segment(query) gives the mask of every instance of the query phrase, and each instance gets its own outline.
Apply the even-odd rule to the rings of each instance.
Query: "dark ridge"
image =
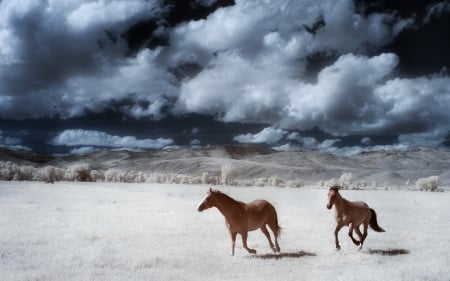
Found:
[[[235,145],[222,145],[223,148],[231,158],[238,159],[240,159],[246,156],[251,155],[265,155],[275,153],[276,151],[272,149],[267,147],[257,146]]]
[[[22,150],[12,150],[4,148],[0,148],[0,160],[7,161],[11,161],[17,164],[17,160],[27,161],[32,162],[38,164],[44,164],[56,159],[55,157],[47,155],[33,153],[28,151]]]

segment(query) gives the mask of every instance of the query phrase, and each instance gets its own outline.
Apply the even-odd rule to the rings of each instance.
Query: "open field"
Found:
[[[377,211],[379,224],[388,232],[379,234],[370,229],[364,250],[358,251],[347,236],[347,227],[340,231],[341,251],[334,251],[334,213],[325,208],[327,190],[314,188],[220,187],[222,191],[243,202],[264,197],[276,206],[283,231],[280,239],[281,255],[273,255],[262,233],[256,231],[249,234],[248,245],[257,250],[258,255],[249,255],[243,248],[238,235],[235,257],[230,256],[231,243],[221,214],[215,208],[199,214],[196,208],[208,187],[204,185],[121,184],[101,183],[67,183],[45,184],[37,182],[0,182],[0,280],[250,280],[258,280],[450,280],[450,193],[372,190],[368,191],[341,191],[344,197],[351,200],[364,200]]]

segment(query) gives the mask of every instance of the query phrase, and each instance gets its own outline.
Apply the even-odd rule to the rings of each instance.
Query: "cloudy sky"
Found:
[[[199,146],[230,143],[257,144],[283,149],[336,149],[365,150],[421,145],[450,147],[450,38],[447,31],[450,26],[450,5],[449,1],[291,0],[188,0],[184,1],[166,0],[0,0],[0,146],[49,153],[84,153],[105,148],[142,150],[178,146]]]

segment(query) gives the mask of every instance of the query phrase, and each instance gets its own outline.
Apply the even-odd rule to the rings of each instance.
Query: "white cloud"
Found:
[[[280,121],[284,126],[305,129],[317,126],[331,133],[337,134],[344,133],[355,133],[368,128],[370,124],[378,122],[380,115],[384,114],[386,109],[374,92],[376,87],[391,74],[396,65],[398,60],[394,54],[383,54],[370,58],[348,54],[342,56],[332,65],[321,70],[316,84],[308,84],[298,83],[297,88],[288,94],[289,98]]]
[[[447,128],[441,130],[437,129],[433,131],[424,133],[404,134],[399,135],[399,142],[402,144],[409,146],[439,146],[444,139],[448,136],[449,132],[448,126]]]
[[[407,134],[438,129],[444,133],[450,128],[447,122],[449,115],[446,105],[450,103],[450,79],[445,76],[419,77],[412,79],[391,79],[399,58],[393,54],[382,54],[372,57],[361,56],[350,54],[343,55],[333,64],[320,71],[317,83],[308,84],[285,75],[277,76],[278,72],[271,72],[263,67],[255,68],[246,60],[234,53],[221,54],[216,61],[217,65],[200,73],[197,77],[183,84],[179,101],[186,111],[192,111],[209,114],[220,112],[224,121],[270,122],[284,128],[306,130],[316,126],[334,135],[349,134],[377,134],[385,132]],[[246,79],[241,78],[243,72]]]
[[[0,117],[18,119],[57,116],[64,118],[83,115],[86,111],[100,112],[111,107],[113,102],[119,104],[119,110],[136,118],[146,117],[161,118],[163,109],[169,108],[172,113],[181,114],[192,112],[213,115],[224,121],[268,123],[277,128],[302,130],[317,127],[333,135],[399,133],[404,140],[429,131],[437,142],[448,133],[450,82],[449,76],[431,76],[406,79],[395,78],[398,58],[395,54],[381,54],[369,57],[365,54],[387,44],[412,23],[411,19],[400,19],[393,13],[372,13],[367,16],[356,13],[353,0],[251,1],[237,0],[235,5],[216,10],[205,19],[185,22],[164,30],[170,38],[170,45],[138,52],[135,57],[124,57],[129,48],[121,34],[138,21],[161,17],[164,1],[129,0],[93,1],[82,0],[18,1],[1,1],[0,18]],[[336,61],[319,71],[317,82],[307,82],[308,56],[319,53],[331,53],[338,57]],[[183,63],[200,65],[200,71],[196,76],[178,81],[168,69]],[[428,8],[425,20],[448,12],[448,4],[442,2]],[[278,142],[263,136],[249,134],[237,138],[247,141]],[[321,17],[325,24],[311,33],[304,26],[311,26]],[[207,6],[214,4],[214,0],[197,0],[201,4]],[[309,146],[316,145],[313,140],[302,139]]]
[[[233,140],[234,140],[240,143],[262,143],[273,144],[277,142],[284,137],[287,133],[286,131],[280,129],[269,127],[267,127],[258,133],[254,134],[246,133],[248,134],[242,134],[234,137]]]
[[[363,50],[369,46],[381,46],[391,41],[403,29],[413,22],[409,19],[403,20],[396,20],[394,14],[382,13],[373,13],[366,17],[360,14],[355,13],[354,1],[343,0],[339,0],[325,9],[324,10],[324,19],[327,25],[318,31],[312,45],[313,48],[326,50],[331,49],[337,50],[341,52],[349,52]],[[391,27],[387,22],[395,22]]]
[[[0,130],[0,147],[4,147],[9,149],[18,150],[25,150],[29,151],[32,149],[28,147],[23,145],[22,146],[22,141],[20,138],[8,136],[4,136],[4,132]]]
[[[329,140],[325,140],[322,142],[320,142],[316,139],[312,137],[305,137],[300,139],[300,144],[286,143],[278,146],[272,147],[273,149],[281,151],[293,151],[310,150],[314,150],[318,149],[323,150],[331,150],[335,149],[334,144],[340,140],[335,139]]]
[[[427,12],[423,19],[423,23],[428,23],[434,18],[442,16],[442,15],[450,13],[450,3],[447,1],[442,1],[442,2],[431,4],[431,5],[427,7]]]
[[[295,145],[288,143],[277,146],[271,148],[278,151],[301,151],[303,148],[301,146]]]
[[[361,143],[365,145],[368,145],[373,144],[373,140],[369,137],[364,137],[361,139]]]
[[[281,83],[286,82],[285,79],[278,80],[273,76],[288,74],[281,68],[276,71],[270,66],[264,66],[258,67],[235,53],[225,53],[220,55],[215,61],[215,65],[210,69],[206,69],[194,78],[184,83],[181,87],[181,93],[178,102],[178,110],[182,112],[195,112],[208,114],[223,113],[223,121],[249,121],[256,120],[275,121],[279,110],[287,103],[286,96],[279,92],[285,93],[289,84],[284,87]]]
[[[75,148],[70,151],[70,154],[79,155],[84,155],[100,151],[100,149],[92,147],[93,146],[89,146],[85,147]]]
[[[19,138],[13,137],[4,136],[1,134],[3,134],[1,130],[0,132],[0,144],[7,145],[16,145],[21,143],[21,140]]]
[[[200,127],[196,127],[192,129],[191,132],[192,135],[196,135],[202,132],[202,129]]]
[[[94,27],[109,27],[122,22],[129,22],[129,21],[147,17],[158,12],[160,8],[157,1],[124,0],[123,0],[117,0],[113,1],[98,1],[81,3],[68,13],[67,20],[68,25],[78,31],[80,31]]]
[[[170,34],[170,46],[152,51],[144,50],[135,58],[124,58],[127,46],[120,34],[137,21],[161,16],[163,2],[139,0],[84,1],[80,0],[52,1],[41,3],[30,1],[3,1],[0,13],[0,93],[0,111],[2,117],[20,119],[59,115],[64,118],[83,115],[86,110],[99,112],[109,107],[112,101],[129,100],[131,104],[120,109],[135,118],[146,117],[159,118],[163,107],[171,105],[171,100],[179,98],[176,113],[193,112],[224,115],[223,121],[259,121],[276,122],[288,102],[287,94],[296,89],[305,69],[305,57],[312,53],[329,50],[352,51],[390,40],[396,34],[383,22],[383,18],[395,22],[390,14],[378,14],[368,18],[362,18],[355,14],[351,0],[332,1],[328,0],[278,1],[236,1],[236,5],[217,10],[205,20],[189,21],[176,26]],[[193,63],[206,67],[196,78],[179,84],[167,69],[186,62]],[[304,25],[312,24],[318,16],[323,16],[327,24],[314,37],[304,29]],[[215,1],[199,1],[204,5],[211,5]],[[333,41],[328,41],[327,33],[333,33]],[[234,101],[240,99],[241,106],[236,105]],[[340,38],[346,34],[353,39]],[[354,24],[349,24],[349,16]]]
[[[161,138],[155,139],[138,139],[133,136],[121,136],[111,135],[104,132],[89,130],[74,129],[72,130],[65,130],[58,135],[52,140],[52,144],[56,145],[73,146],[97,146],[117,148],[144,149],[158,149],[172,144],[174,140]]]
[[[198,139],[194,139],[190,141],[190,145],[200,145],[201,143],[202,142]]]

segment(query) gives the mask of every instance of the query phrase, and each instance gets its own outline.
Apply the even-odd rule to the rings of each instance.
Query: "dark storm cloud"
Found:
[[[174,94],[170,83],[172,76],[150,65],[155,53],[143,51],[133,58],[123,57],[128,45],[117,37],[131,25],[141,19],[156,17],[162,12],[158,1],[49,1],[42,2],[28,1],[21,2],[4,0],[1,4],[0,15],[0,52],[1,56],[0,67],[0,106],[3,117],[16,119],[25,118],[36,118],[58,114],[65,118],[83,114],[85,110],[100,111],[107,107],[111,99],[122,99],[131,94],[152,104],[153,108],[146,108],[146,115],[159,115],[159,109],[164,101],[161,96]],[[130,108],[132,114],[139,109]]]
[[[38,118],[56,116],[67,118],[113,109],[133,118],[161,119],[166,113],[178,115],[197,113],[213,116],[222,121],[269,124],[273,127],[260,134],[236,134],[236,140],[252,142],[265,137],[272,141],[286,136],[283,130],[305,130],[317,127],[334,136],[386,134],[400,134],[403,142],[440,142],[449,132],[450,80],[443,67],[434,57],[438,52],[431,48],[420,50],[434,62],[430,73],[412,72],[407,77],[401,76],[406,64],[404,53],[421,42],[408,41],[408,32],[419,32],[422,27],[430,26],[449,15],[449,4],[440,0],[424,6],[419,16],[408,10],[404,13],[361,1],[342,0],[262,1],[223,1],[216,0],[174,1],[115,0],[107,1],[10,1],[0,1],[0,117],[14,119]],[[320,67],[314,66],[314,58],[325,57]]]

